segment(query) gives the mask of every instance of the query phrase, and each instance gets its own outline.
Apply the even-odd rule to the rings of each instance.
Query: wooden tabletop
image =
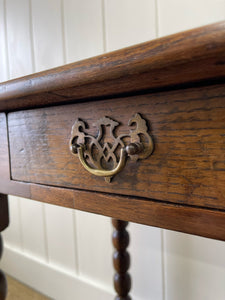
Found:
[[[120,96],[126,94],[133,94],[150,90],[161,89],[167,87],[191,84],[208,80],[212,81],[225,78],[225,22],[218,23],[198,28],[150,41],[95,57],[16,79],[1,83],[0,86],[0,111],[8,111],[45,106],[78,102],[82,100],[98,100],[102,98]]]

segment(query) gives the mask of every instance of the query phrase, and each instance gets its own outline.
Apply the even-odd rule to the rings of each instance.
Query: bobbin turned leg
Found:
[[[0,300],[4,300],[6,299],[7,291],[7,283],[6,278],[3,272],[0,269]],[[0,233],[0,259],[1,259],[3,247],[2,238]]]
[[[131,297],[128,295],[131,288],[131,278],[129,273],[127,272],[129,268],[130,264],[130,256],[128,252],[127,253],[127,248],[129,244],[129,235],[126,229],[128,222],[123,221],[114,219],[112,219],[112,223],[115,229],[113,233],[113,243],[115,250],[113,257],[113,262],[116,272],[114,276],[114,287],[117,293],[115,300],[131,300]]]
[[[8,225],[9,221],[8,212],[8,202],[7,195],[0,194],[0,232],[4,230]],[[0,269],[0,300],[4,300],[6,299],[7,291],[7,283],[6,278],[3,272]],[[1,259],[3,248],[3,244],[1,234],[0,235],[0,259]]]

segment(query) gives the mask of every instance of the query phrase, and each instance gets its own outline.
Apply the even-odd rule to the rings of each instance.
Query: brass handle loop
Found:
[[[84,166],[84,168],[92,174],[98,176],[110,178],[119,173],[125,167],[126,163],[127,154],[126,149],[122,148],[120,151],[120,159],[117,166],[114,169],[110,170],[104,170],[96,169],[89,167],[85,160],[84,153],[84,146],[82,145],[81,144],[79,148],[78,146],[78,156],[82,165]]]
[[[70,150],[73,155],[77,155],[84,168],[90,173],[94,175],[104,177],[107,182],[110,182],[113,176],[114,176],[123,170],[126,164],[127,158],[129,157],[134,161],[147,158],[153,151],[153,142],[151,136],[148,134],[146,122],[139,114],[135,114],[128,122],[129,126],[136,124],[136,128],[131,130],[129,134],[122,134],[116,137],[113,130],[120,124],[106,116],[97,122],[99,131],[96,137],[85,133],[86,126],[83,120],[78,119],[73,126],[70,141]],[[108,137],[104,137],[105,132],[103,129],[104,125],[110,128]],[[124,141],[125,138],[130,139],[130,143],[127,146]],[[107,162],[110,166],[110,169],[106,168]],[[103,167],[103,160],[105,164]],[[120,150],[118,154],[118,149]]]

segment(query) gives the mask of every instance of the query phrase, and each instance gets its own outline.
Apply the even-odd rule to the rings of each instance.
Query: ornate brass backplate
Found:
[[[78,155],[81,163],[87,171],[97,176],[103,176],[107,182],[110,182],[112,178],[124,168],[128,157],[135,162],[139,159],[144,159],[151,155],[153,151],[153,142],[151,137],[148,132],[148,128],[145,120],[141,116],[141,115],[137,113],[128,121],[128,126],[132,126],[132,128],[128,134],[121,134],[116,137],[115,130],[119,125],[120,123],[106,116],[97,121],[96,125],[98,128],[98,133],[96,137],[84,132],[87,130],[87,126],[83,120],[77,119],[72,128],[70,143],[70,149],[73,155]]]

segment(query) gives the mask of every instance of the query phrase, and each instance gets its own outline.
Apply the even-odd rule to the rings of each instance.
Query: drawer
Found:
[[[221,209],[225,209],[225,87],[221,85],[212,85],[212,86],[181,89],[120,98],[100,100],[66,105],[13,112],[8,114],[9,142],[11,162],[11,176],[13,180],[94,191],[133,196],[188,205]],[[93,136],[98,134],[97,121],[106,116],[120,123],[113,132],[114,136],[125,135],[129,130],[128,121],[137,112],[147,121],[149,130],[154,142],[154,152],[148,158],[135,161],[128,159],[125,168],[109,182],[105,182],[104,178],[92,175],[82,166],[78,157],[71,154],[69,147],[72,126],[78,118],[88,125],[86,132]],[[105,131],[106,137],[109,132]]]

